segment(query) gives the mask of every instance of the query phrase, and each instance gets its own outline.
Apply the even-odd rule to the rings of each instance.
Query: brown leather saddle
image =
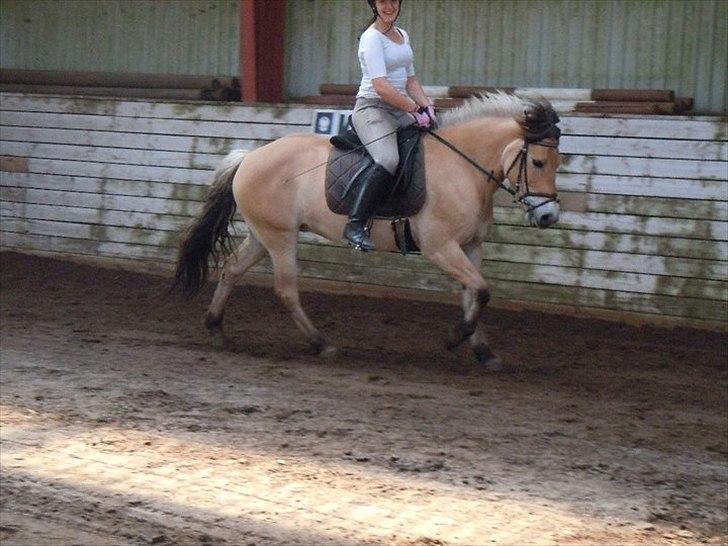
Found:
[[[424,150],[420,143],[423,132],[415,127],[404,127],[397,132],[400,164],[394,178],[394,182],[388,196],[377,209],[375,216],[378,218],[393,219],[405,218],[416,214],[424,204],[426,194],[425,178]],[[349,214],[356,186],[360,180],[360,176],[373,161],[354,130],[351,128],[329,139],[333,146],[329,156],[326,175],[326,198],[329,208],[336,214]]]

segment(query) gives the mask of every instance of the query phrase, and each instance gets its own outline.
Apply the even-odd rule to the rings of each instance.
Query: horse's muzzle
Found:
[[[551,226],[557,222],[559,218],[560,206],[558,201],[550,198],[538,196],[528,196],[522,201],[527,208],[526,212],[530,225],[543,229]]]

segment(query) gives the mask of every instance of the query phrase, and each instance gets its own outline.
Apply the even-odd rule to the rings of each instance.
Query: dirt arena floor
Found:
[[[228,351],[210,347],[200,320],[210,292],[191,302],[161,299],[164,279],[9,253],[0,254],[1,386],[0,542],[4,545],[308,545],[728,544],[728,367],[726,335],[685,329],[653,329],[542,314],[490,309],[486,320],[494,349],[504,358],[506,370],[496,373],[480,370],[466,349],[446,353],[443,343],[460,314],[456,307],[439,303],[303,293],[303,302],[319,326],[341,350],[337,358],[318,360],[267,287],[241,286],[234,295],[227,314],[228,331],[237,343]]]

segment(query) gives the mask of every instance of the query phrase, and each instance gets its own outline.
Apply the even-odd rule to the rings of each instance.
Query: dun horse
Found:
[[[558,221],[559,209],[554,176],[559,165],[557,115],[547,100],[497,93],[476,97],[442,116],[441,126],[435,134],[425,135],[422,144],[425,152],[426,200],[420,211],[410,218],[412,235],[423,255],[462,285],[463,317],[446,346],[453,348],[468,339],[479,361],[496,369],[501,361],[490,349],[479,318],[491,295],[488,284],[481,274],[482,246],[492,214],[494,192],[503,187],[520,203],[530,224],[544,229]],[[306,229],[336,242],[340,241],[346,217],[332,213],[326,205],[324,168],[315,168],[326,163],[332,145],[323,136],[312,134],[289,135],[246,154],[241,150],[230,152],[216,171],[205,207],[181,240],[174,283],[188,293],[196,293],[207,278],[210,256],[216,264],[226,254],[223,268],[204,322],[212,334],[221,338],[224,307],[238,277],[268,254],[273,262],[275,292],[318,354],[332,354],[334,350],[312,323],[301,306],[298,293],[296,252],[299,230]],[[378,250],[397,251],[389,221],[374,220],[371,236]],[[235,252],[230,252],[228,226],[238,208],[250,232]]]

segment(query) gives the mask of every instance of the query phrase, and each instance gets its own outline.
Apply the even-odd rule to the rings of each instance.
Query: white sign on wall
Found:
[[[350,110],[315,110],[313,115],[312,124],[313,132],[318,134],[333,135],[338,134],[341,130],[346,128],[348,123],[349,117],[353,111]]]

